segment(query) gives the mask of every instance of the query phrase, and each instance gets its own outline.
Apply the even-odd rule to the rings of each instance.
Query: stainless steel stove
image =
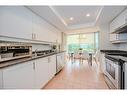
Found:
[[[112,50],[108,50],[106,51],[105,49],[105,69],[104,71],[105,79],[108,85],[111,89],[127,89],[127,53],[126,51]]]

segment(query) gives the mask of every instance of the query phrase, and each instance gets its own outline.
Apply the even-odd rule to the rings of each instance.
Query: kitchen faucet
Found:
[[[39,49],[35,49],[34,57],[35,56],[37,56],[37,50]]]

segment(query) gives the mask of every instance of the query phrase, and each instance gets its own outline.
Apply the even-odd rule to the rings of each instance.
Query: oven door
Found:
[[[116,61],[113,61],[107,58],[105,59],[105,62],[106,64],[105,64],[105,74],[108,79],[108,82],[110,82],[110,85],[113,85],[109,87],[113,87],[114,86],[114,88],[116,88],[116,89],[120,89],[120,83],[121,83],[120,77],[121,78],[121,70],[120,70],[120,66],[118,65],[118,63],[116,63]],[[109,84],[109,83],[108,84]]]

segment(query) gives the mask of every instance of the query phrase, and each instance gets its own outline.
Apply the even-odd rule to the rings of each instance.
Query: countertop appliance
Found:
[[[7,60],[12,60],[25,57],[32,56],[32,46],[28,44],[22,43],[0,43],[0,62],[9,61]]]
[[[105,69],[104,71],[105,79],[109,87],[113,89],[127,89],[127,53],[126,51],[114,50],[103,50],[105,51],[101,51],[105,53]]]

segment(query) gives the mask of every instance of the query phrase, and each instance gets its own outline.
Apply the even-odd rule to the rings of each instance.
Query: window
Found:
[[[87,51],[90,52],[94,53],[99,47],[99,40],[98,42],[99,38],[99,33],[97,32],[95,33],[81,34],[73,35],[69,35],[68,34],[67,39],[68,53],[75,52],[78,50],[80,49],[78,48],[82,48],[82,49]]]

